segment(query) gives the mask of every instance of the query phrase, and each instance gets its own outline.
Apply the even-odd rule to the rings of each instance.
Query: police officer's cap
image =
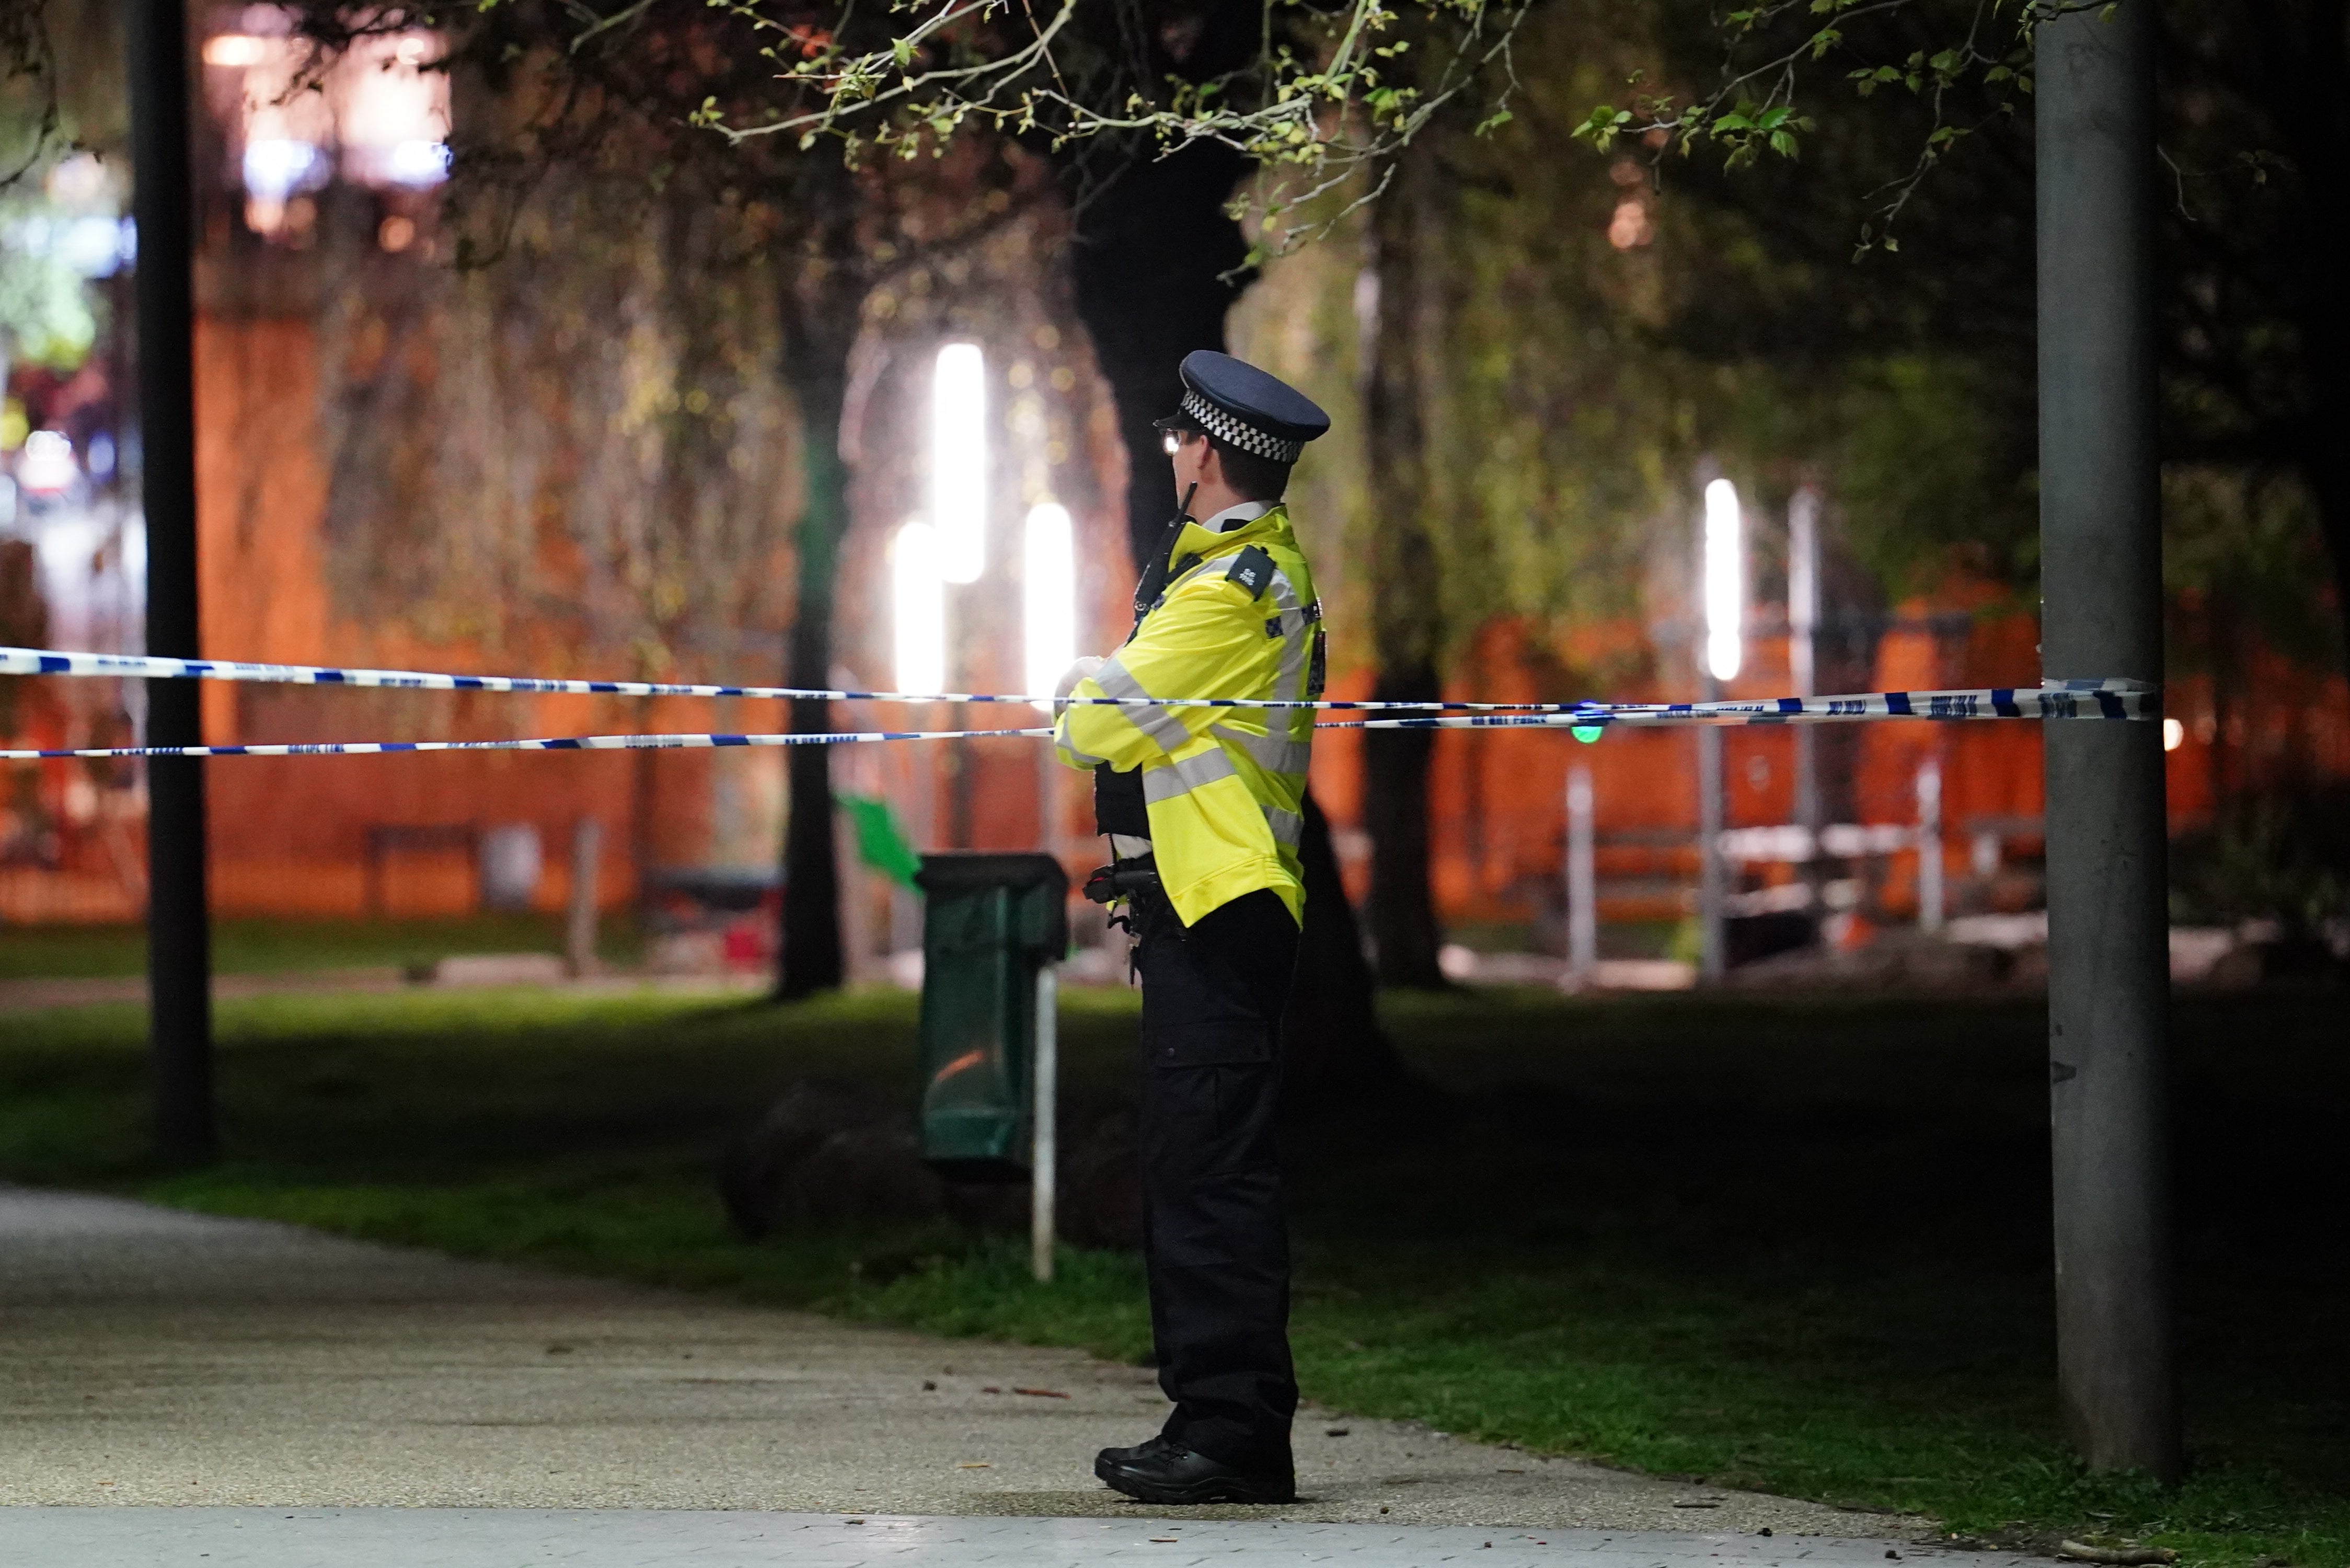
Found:
[[[1326,412],[1299,391],[1264,371],[1225,354],[1197,349],[1181,361],[1180,375],[1185,389],[1178,414],[1156,421],[1161,430],[1197,428],[1228,444],[1280,464],[1295,463],[1305,443],[1327,432],[1331,421]]]

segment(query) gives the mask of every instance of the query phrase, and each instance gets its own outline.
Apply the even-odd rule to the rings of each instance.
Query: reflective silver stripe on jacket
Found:
[[[1219,749],[1211,749],[1199,754],[1142,770],[1146,801],[1151,804],[1163,803],[1201,785],[1237,775],[1232,761]]]
[[[1313,628],[1318,618],[1299,605],[1295,587],[1284,573],[1276,566],[1268,588],[1277,612],[1275,619],[1284,635],[1284,647],[1276,677],[1275,696],[1284,699],[1294,698],[1311,650]]]
[[[1294,740],[1280,734],[1260,734],[1220,724],[1211,726],[1211,733],[1245,750],[1257,763],[1269,773],[1301,776],[1308,771],[1311,751],[1310,742]],[[1277,712],[1272,715],[1274,722],[1287,722],[1286,716]]]
[[[1302,843],[1303,821],[1301,815],[1265,804],[1262,809],[1274,837],[1280,844],[1294,850]]]
[[[1112,656],[1095,672],[1094,679],[1106,695],[1125,699],[1143,699],[1144,704],[1122,709],[1122,713],[1169,753],[1189,742],[1192,737],[1185,725],[1164,708],[1158,705],[1149,692]]]

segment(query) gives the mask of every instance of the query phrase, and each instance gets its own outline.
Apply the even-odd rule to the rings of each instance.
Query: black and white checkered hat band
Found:
[[[1278,463],[1294,464],[1300,459],[1305,442],[1276,437],[1244,422],[1195,391],[1187,389],[1180,406],[1182,412],[1197,421],[1210,434],[1233,446]]]

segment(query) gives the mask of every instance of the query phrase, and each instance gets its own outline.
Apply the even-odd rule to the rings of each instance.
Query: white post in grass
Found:
[[[1567,840],[1565,898],[1567,902],[1569,978],[1574,985],[1588,984],[1596,968],[1596,881],[1594,846],[1595,799],[1591,770],[1580,764],[1570,769],[1566,793]]]
[[[1057,970],[1048,962],[1037,971],[1035,999],[1036,1017],[1033,1069],[1032,1243],[1032,1271],[1038,1282],[1049,1282],[1053,1277],[1055,1238],[1055,1183],[1057,1147],[1056,1108],[1057,1092]]]
[[[600,857],[600,824],[593,816],[583,816],[575,823],[571,849],[571,877],[566,923],[566,965],[574,979],[592,974],[597,967],[598,883]]]
[[[1807,483],[1795,492],[1788,506],[1787,616],[1790,631],[1788,657],[1793,694],[1807,698],[1817,695],[1817,640],[1821,603],[1818,492]],[[1818,725],[1793,725],[1795,757],[1795,821],[1805,832],[1804,856],[1799,869],[1809,892],[1805,914],[1815,925],[1825,913],[1821,898],[1821,870],[1817,845],[1824,820],[1818,766]]]
[[[1916,783],[1918,820],[1918,827],[1919,929],[1932,935],[1942,930],[1945,914],[1945,896],[1941,846],[1941,776],[1938,760],[1929,757],[1918,767]]]
[[[1704,698],[1716,701],[1742,668],[1745,575],[1742,509],[1736,487],[1727,479],[1715,478],[1705,486],[1701,548],[1702,639],[1700,655]],[[1720,728],[1709,723],[1699,727],[1700,980],[1719,983],[1726,971],[1728,870],[1721,853],[1721,838],[1725,821],[1723,735]]]

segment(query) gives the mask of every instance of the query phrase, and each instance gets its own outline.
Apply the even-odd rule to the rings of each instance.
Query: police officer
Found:
[[[1284,382],[1228,356],[1201,350],[1182,361],[1180,407],[1159,423],[1184,504],[1144,568],[1133,635],[1114,657],[1084,661],[1063,680],[1063,695],[1146,700],[1127,706],[1065,706],[1055,741],[1063,762],[1095,771],[1097,827],[1111,839],[1114,865],[1097,874],[1088,893],[1126,909],[1143,990],[1145,1245],[1157,1364],[1173,1410],[1159,1435],[1134,1448],[1103,1449],[1095,1473],[1118,1491],[1149,1503],[1288,1502],[1295,1496],[1289,1429],[1298,1397],[1287,1339],[1289,1260],[1273,1123],[1279,1073],[1278,1025],[1290,989],[1305,900],[1298,846],[1313,724],[1309,709],[1156,706],[1152,698],[1309,699],[1320,695],[1325,660],[1320,604],[1281,497],[1303,445],[1328,430],[1328,415]]]

